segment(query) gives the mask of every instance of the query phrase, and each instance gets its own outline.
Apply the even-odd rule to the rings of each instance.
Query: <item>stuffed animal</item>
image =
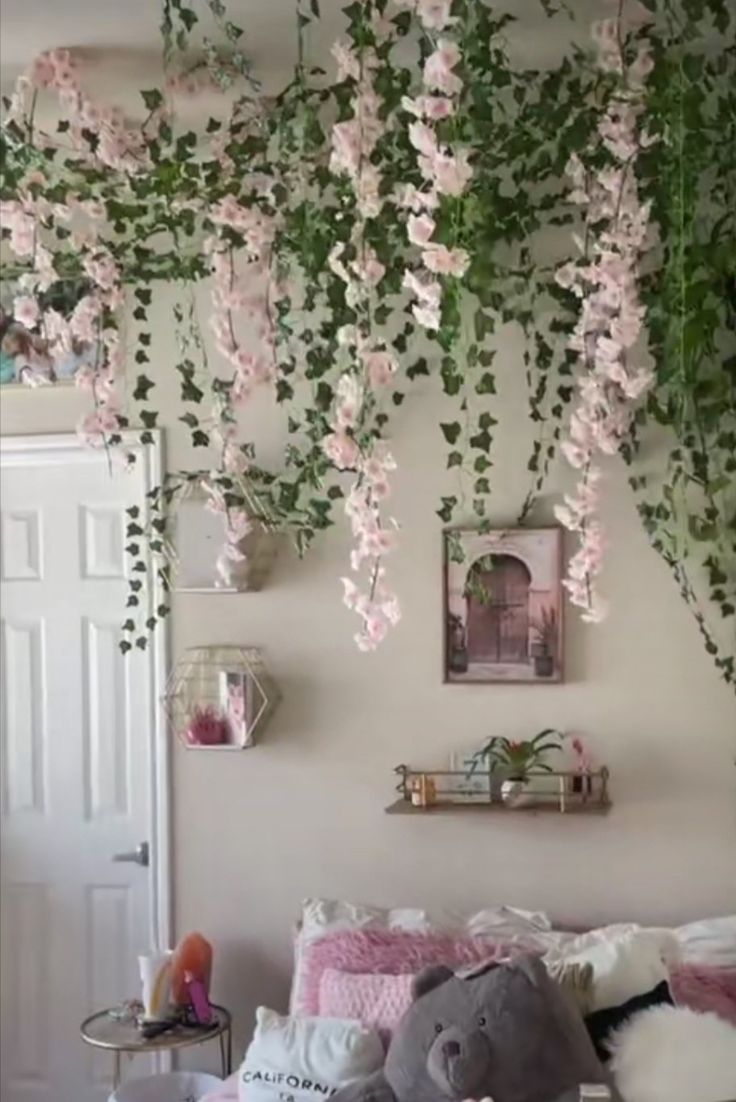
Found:
[[[459,976],[442,966],[426,969],[415,980],[414,1001],[392,1036],[383,1070],[364,1080],[353,1083],[338,1091],[331,1102],[462,1102],[467,1099],[490,1099],[494,1102],[578,1102],[581,1084],[611,1084],[596,1055],[579,1012],[568,993],[550,978],[543,963],[535,957],[521,956],[506,964],[489,964]],[[620,1102],[620,1097],[611,1085],[609,1098]]]

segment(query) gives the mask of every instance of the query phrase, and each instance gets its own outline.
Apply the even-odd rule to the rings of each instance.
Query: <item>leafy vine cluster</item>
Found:
[[[53,361],[82,346],[94,350],[75,380],[92,394],[93,409],[80,428],[91,443],[119,449],[134,426],[146,443],[160,423],[151,360],[153,295],[160,280],[174,284],[181,420],[202,465],[166,474],[144,513],[129,516],[130,590],[122,649],[146,645],[147,633],[167,611],[167,600],[152,608],[150,576],[170,585],[172,517],[182,496],[199,491],[224,521],[218,573],[225,584],[252,525],[288,530],[301,552],[343,512],[355,539],[343,599],[358,614],[357,644],[372,650],[401,615],[386,566],[399,526],[387,508],[395,463],[390,446],[391,420],[418,376],[438,375],[449,411],[440,424],[449,474],[437,511],[447,525],[469,515],[489,527],[497,417],[494,359],[501,325],[517,325],[535,435],[521,520],[531,515],[561,443],[582,480],[559,514],[581,537],[567,580],[571,597],[591,620],[603,614],[597,584],[603,539],[596,513],[599,454],[622,453],[651,542],[670,565],[724,677],[736,685],[734,661],[708,625],[707,607],[733,617],[735,583],[733,281],[734,143],[722,139],[733,125],[733,49],[724,45],[733,22],[724,0],[647,0],[648,19],[633,18],[623,1],[612,18],[594,26],[595,53],[575,49],[551,70],[528,70],[513,62],[508,38],[514,18],[476,0],[356,0],[344,7],[345,35],[334,47],[332,75],[310,64],[311,26],[320,14],[317,0],[296,0],[297,61],[292,79],[277,96],[263,96],[252,71],[242,33],[221,0],[162,0],[163,84],[141,92],[145,118],[136,122],[87,96],[74,56],[60,49],[40,56],[4,107],[0,200],[11,261],[2,272],[17,283],[13,318],[39,336]],[[239,410],[266,387],[283,410],[287,443],[279,470],[266,469],[240,428]],[[197,130],[182,125],[177,105],[206,86],[219,91],[222,108]],[[663,426],[671,445],[665,470],[650,470],[651,436]],[[37,124],[41,96],[57,96],[60,119],[52,133]],[[577,249],[550,260],[545,243],[553,226]],[[205,280],[212,300],[206,325],[198,315],[194,290]],[[705,607],[697,597],[700,567],[706,570]],[[553,21],[568,18],[549,2],[542,5]]]

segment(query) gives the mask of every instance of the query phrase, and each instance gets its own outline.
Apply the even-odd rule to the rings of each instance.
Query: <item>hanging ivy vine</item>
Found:
[[[645,4],[655,18],[657,57],[648,85],[647,124],[660,138],[642,167],[642,183],[659,230],[659,255],[646,284],[647,323],[656,367],[656,385],[639,417],[636,439],[625,451],[640,516],[653,546],[669,566],[682,595],[694,615],[705,646],[725,680],[736,688],[736,253],[736,48],[733,44],[736,17],[730,4],[716,0],[677,3],[673,0],[650,0]],[[663,435],[667,448],[663,466],[654,447]]]
[[[178,501],[196,489],[223,518],[224,544],[218,567],[225,581],[243,535],[254,522],[288,531],[301,552],[345,510],[356,540],[344,597],[360,618],[357,643],[370,650],[399,617],[398,601],[387,585],[386,560],[394,544],[395,523],[385,510],[394,462],[389,449],[392,419],[419,377],[437,375],[448,404],[437,429],[447,449],[448,486],[441,489],[437,513],[446,524],[473,515],[480,527],[489,527],[497,419],[495,360],[501,325],[517,327],[534,435],[522,521],[531,515],[566,433],[579,370],[570,344],[578,309],[544,252],[550,228],[574,227],[565,172],[572,156],[595,146],[617,85],[577,48],[546,72],[516,66],[506,40],[514,18],[476,0],[354,0],[344,8],[344,37],[333,49],[336,74],[311,65],[310,37],[318,0],[296,0],[297,58],[293,78],[278,96],[264,98],[252,71],[242,30],[221,0],[162,0],[163,83],[142,92],[143,123],[87,98],[74,57],[64,50],[42,55],[8,101],[0,139],[3,234],[13,258],[2,274],[19,282],[16,312],[54,360],[78,340],[96,346],[95,362],[78,375],[95,405],[82,427],[90,442],[116,448],[133,425],[146,443],[159,425],[158,386],[151,370],[155,286],[164,281],[178,288],[173,317],[181,410],[199,467],[169,473],[151,496],[149,514],[129,516],[130,589],[123,647],[140,646],[169,608],[144,590],[151,569],[166,589],[173,561],[171,525]],[[669,564],[724,678],[736,684],[733,655],[707,623],[710,606],[734,623],[734,275],[734,121],[732,18],[725,0],[647,0],[653,67],[646,84],[646,128],[658,141],[637,160],[637,175],[661,243],[641,276],[656,382],[621,446],[651,543]],[[285,417],[284,464],[268,471],[239,427],[239,411],[261,387],[270,387]],[[220,92],[222,108],[197,131],[181,125],[176,104],[206,87]],[[54,134],[38,128],[36,107],[41,96],[57,95],[61,114]],[[651,469],[655,434],[664,431],[672,441],[665,470]],[[76,285],[77,305],[67,317],[52,305],[55,288]],[[213,297],[205,325],[194,290],[206,280]],[[545,2],[548,18],[567,19],[561,5]],[[621,47],[635,49],[637,31]]]

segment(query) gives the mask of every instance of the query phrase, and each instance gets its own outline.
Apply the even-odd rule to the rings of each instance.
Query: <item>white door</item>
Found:
[[[165,938],[168,902],[165,887],[165,740],[159,727],[161,647],[123,657],[118,646],[126,596],[125,508],[143,504],[158,456],[142,453],[132,472],[110,468],[106,453],[81,447],[72,436],[3,439],[1,456],[2,700],[2,852],[0,893],[2,949],[1,1102],[100,1102],[110,1090],[111,1057],[82,1045],[78,1026],[87,1014],[140,993],[136,956]],[[112,862],[114,855],[134,851],[142,841],[150,845],[151,865]]]

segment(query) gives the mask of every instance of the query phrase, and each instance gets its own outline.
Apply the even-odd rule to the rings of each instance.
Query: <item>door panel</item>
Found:
[[[26,461],[3,453],[0,517],[2,524],[2,879],[0,903],[2,911],[2,1102],[103,1102],[109,1092],[110,1057],[86,1050],[79,1037],[79,1023],[91,1012],[140,992],[136,957],[154,942],[153,893],[155,858],[151,868],[111,862],[114,853],[135,848],[142,840],[153,840],[152,728],[156,721],[156,688],[151,654],[136,652],[124,658],[117,647],[125,602],[125,508],[144,502],[146,466],[111,471],[105,454],[67,446],[55,456],[31,454]]]

